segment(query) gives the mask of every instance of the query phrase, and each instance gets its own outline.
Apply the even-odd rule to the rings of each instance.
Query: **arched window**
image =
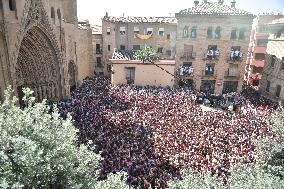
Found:
[[[215,39],[220,39],[221,37],[221,28],[219,25],[215,30]]]
[[[55,17],[55,12],[54,7],[51,7],[51,17],[54,21]]]
[[[245,28],[241,28],[239,34],[239,38],[240,40],[244,40],[245,38]]]
[[[16,1],[14,0],[9,0],[9,7],[11,11],[15,11],[16,9]]]
[[[183,36],[184,38],[188,37],[188,26],[185,26],[183,30]]]
[[[61,16],[62,18],[61,13],[60,9],[57,9],[57,15],[59,20],[61,20]]]
[[[213,29],[210,25],[210,27],[208,27],[207,32],[207,37],[208,39],[212,39],[213,35]]]
[[[231,39],[233,39],[233,40],[237,39],[237,29],[235,28],[233,28],[231,32]]]

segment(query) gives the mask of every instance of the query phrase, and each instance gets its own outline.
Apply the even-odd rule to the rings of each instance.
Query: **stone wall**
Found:
[[[92,55],[91,34],[91,30],[82,29],[78,29],[76,7],[76,0],[59,0],[40,0],[36,1],[26,0],[17,0],[15,6],[12,10],[9,6],[9,1],[1,1],[2,3],[0,26],[0,41],[2,42],[0,48],[0,61],[1,65],[0,84],[1,92],[11,84],[16,92],[19,87],[31,87],[38,86],[39,90],[38,94],[43,98],[48,98],[56,95],[49,95],[49,91],[53,91],[60,94],[57,98],[64,98],[69,95],[69,84],[68,65],[70,61],[75,63],[76,71],[71,73],[80,74],[75,76],[77,82],[85,77],[90,75],[90,66],[92,59],[90,55]],[[18,69],[20,59],[24,62],[29,62],[28,59],[38,60],[40,56],[42,61],[37,61],[34,66],[39,66],[50,60],[50,57],[56,57],[55,61],[59,68],[58,74],[60,79],[56,88],[52,87],[52,84],[47,81],[43,89],[35,78],[32,85],[24,82],[22,86],[17,86],[19,78],[17,74],[27,71],[25,67]],[[22,44],[23,39],[31,38],[26,33],[39,30],[42,34],[43,38],[47,39],[47,43],[51,44],[49,51],[54,53],[47,54],[42,51],[30,52],[24,57],[19,54]],[[37,43],[35,39],[32,44],[28,44],[31,50],[33,47],[44,50],[45,44]],[[45,73],[52,76],[53,68],[48,66],[41,66],[47,69],[37,72],[38,75]],[[89,43],[81,44],[82,39],[91,41]],[[31,80],[34,76],[29,75]],[[88,57],[86,58],[79,58],[81,57]],[[80,53],[84,53],[82,56]]]
[[[150,63],[143,63],[140,61],[134,60],[130,61],[122,60],[111,60],[112,64],[112,74],[113,72],[111,79],[112,84],[116,85],[121,84],[127,84],[127,80],[126,78],[127,74],[126,71],[127,68],[134,68],[135,70],[134,82],[133,84],[140,86],[145,86],[149,85],[152,86],[173,87],[174,85],[174,75],[173,77],[175,66],[175,62],[170,60],[163,60],[155,63],[160,67],[158,67]]]
[[[283,67],[284,61],[284,37],[280,38],[274,40],[274,34],[271,34],[269,39],[270,39],[267,46],[267,51],[264,69],[262,79],[260,85],[260,91],[266,96],[271,99],[276,101],[280,101],[284,102],[284,71]],[[276,97],[276,89],[278,85],[281,86],[281,90],[280,95],[279,97]],[[268,82],[270,82],[270,87],[267,87]],[[274,62],[274,66],[272,66],[272,62]]]

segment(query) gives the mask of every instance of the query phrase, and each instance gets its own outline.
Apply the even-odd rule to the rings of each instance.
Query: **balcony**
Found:
[[[180,58],[180,60],[185,61],[195,60],[196,56],[196,52],[187,52],[183,54]]]
[[[217,76],[217,71],[214,71],[202,70],[202,79],[205,78],[215,78],[216,80]]]
[[[224,76],[224,78],[229,79],[236,79],[236,80],[240,78],[240,73],[237,71],[232,70],[228,69],[230,70],[225,71]]]
[[[262,67],[264,67],[264,62],[266,61],[262,60],[253,60],[251,64],[251,66]]]
[[[192,66],[188,65],[181,65],[178,67],[177,74],[179,77],[189,78],[193,77],[194,69]]]
[[[102,63],[98,63],[97,62],[96,67],[101,68],[105,67],[104,66]]]
[[[203,60],[212,61],[213,62],[214,61],[218,61],[220,56],[220,54],[219,50],[213,51],[209,50],[211,51],[208,51],[208,52],[204,54],[204,56]]]
[[[266,53],[266,51],[267,47],[263,46],[257,46],[253,47],[253,52],[256,53]]]
[[[243,53],[239,51],[239,53],[235,53],[231,51],[226,54],[228,54],[227,57],[227,63],[233,63],[231,64],[236,63],[238,63],[243,61],[243,55],[244,55]]]
[[[96,54],[102,54],[103,50],[102,52],[102,49],[96,49]]]

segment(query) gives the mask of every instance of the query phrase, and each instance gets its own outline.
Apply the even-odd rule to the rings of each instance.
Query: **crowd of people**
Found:
[[[169,180],[182,178],[183,171],[187,169],[197,171],[200,175],[209,172],[213,175],[216,175],[225,182],[232,170],[232,166],[238,162],[253,163],[258,157],[251,139],[267,136],[276,137],[268,128],[266,124],[267,113],[259,115],[255,113],[254,106],[247,101],[242,105],[246,108],[236,114],[232,114],[225,111],[203,111],[198,104],[198,94],[188,89],[180,88],[175,89],[155,87],[143,87],[128,85],[113,86],[105,78],[89,78],[84,81],[80,88],[76,89],[68,100],[59,102],[58,106],[62,116],[66,116],[68,112],[72,115],[76,126],[79,130],[79,142],[86,143],[91,139],[96,147],[96,152],[101,154],[103,159],[100,163],[100,179],[106,179],[108,174],[124,170],[128,173],[127,182],[135,188],[166,188]]]

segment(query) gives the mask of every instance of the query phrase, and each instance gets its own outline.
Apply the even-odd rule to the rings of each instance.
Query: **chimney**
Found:
[[[218,0],[218,4],[223,4],[224,2],[224,0]]]
[[[108,13],[107,11],[105,17],[108,17]]]
[[[204,2],[206,5],[207,1],[208,0],[203,0],[203,4]]]
[[[199,1],[197,0],[194,1],[195,7],[199,4]]]
[[[231,3],[231,8],[235,8],[236,2],[237,1],[233,0]]]

